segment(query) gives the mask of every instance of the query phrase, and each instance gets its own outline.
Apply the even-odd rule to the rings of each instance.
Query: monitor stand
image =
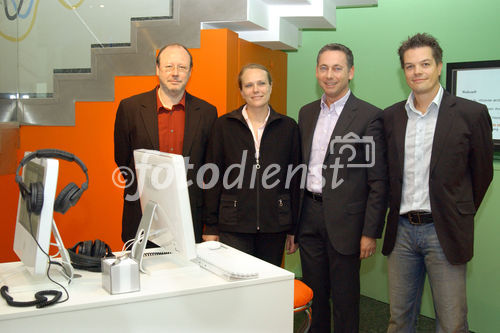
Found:
[[[132,248],[131,253],[131,257],[136,260],[139,266],[140,271],[144,273],[148,273],[143,266],[143,256],[145,251],[146,245],[148,241],[150,229],[154,216],[154,214],[158,206],[157,202],[149,201],[146,206],[143,213],[136,235]]]
[[[70,283],[74,276],[74,270],[70,259],[69,254],[63,243],[55,222],[54,218],[52,221],[52,231],[54,238],[56,242],[56,246],[58,247],[60,256],[61,256],[62,261],[61,263],[63,267],[65,273]]]
[[[176,253],[162,254],[162,252],[169,249],[162,249],[159,253],[157,249],[146,249],[146,247],[150,234],[151,225],[158,205],[156,202],[150,200],[145,207],[132,248],[130,256],[138,263],[141,272],[149,275],[162,274],[182,270],[187,270],[199,269],[199,266],[191,261],[188,261]]]

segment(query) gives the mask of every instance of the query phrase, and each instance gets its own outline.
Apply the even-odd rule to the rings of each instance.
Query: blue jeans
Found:
[[[468,332],[466,292],[466,265],[452,265],[447,261],[440,244],[433,223],[420,225],[411,225],[407,218],[400,217],[399,221],[396,241],[394,249],[388,257],[388,269],[390,308],[391,316],[387,333],[415,332],[417,319],[420,312],[421,300],[426,272],[430,283],[436,317],[436,332]]]

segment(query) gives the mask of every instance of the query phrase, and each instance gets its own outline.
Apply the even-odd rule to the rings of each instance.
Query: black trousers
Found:
[[[219,235],[221,242],[246,253],[277,266],[281,266],[283,256],[286,237],[286,233],[244,233],[220,232]]]
[[[304,200],[301,225],[299,232],[300,255],[304,282],[311,287],[314,293],[312,307],[312,321],[311,332],[316,333],[331,332],[331,319],[330,298],[331,296],[333,306],[334,333],[354,333],[359,331],[359,315],[360,281],[359,275],[360,265],[359,253],[351,255],[344,255],[335,250],[330,241],[325,226],[322,203],[315,201],[311,198],[306,196]]]

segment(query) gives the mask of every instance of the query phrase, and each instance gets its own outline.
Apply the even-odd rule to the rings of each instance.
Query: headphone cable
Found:
[[[43,254],[47,256],[48,260],[48,265],[46,273],[47,277],[49,280],[63,289],[66,295],[66,298],[56,302],[59,303],[63,303],[69,300],[69,294],[66,288],[60,283],[54,280],[50,275],[50,271],[51,265],[53,262],[51,259],[50,255],[43,249],[36,238],[33,234],[33,231],[31,217],[31,213],[32,212],[28,211],[29,222],[30,228],[30,235],[32,236],[38,247],[42,252]],[[66,278],[70,277],[66,273],[63,266],[63,271]],[[69,278],[69,280],[68,284],[71,283],[71,278]]]

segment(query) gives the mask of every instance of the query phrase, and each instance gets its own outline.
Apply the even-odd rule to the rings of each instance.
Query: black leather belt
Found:
[[[432,213],[428,212],[420,211],[410,211],[410,212],[400,215],[408,219],[409,223],[413,225],[419,225],[432,223],[434,222],[433,220]]]
[[[305,190],[305,194],[311,198],[315,201],[320,202],[322,202],[322,195],[321,193],[317,193],[311,192],[307,190]]]

